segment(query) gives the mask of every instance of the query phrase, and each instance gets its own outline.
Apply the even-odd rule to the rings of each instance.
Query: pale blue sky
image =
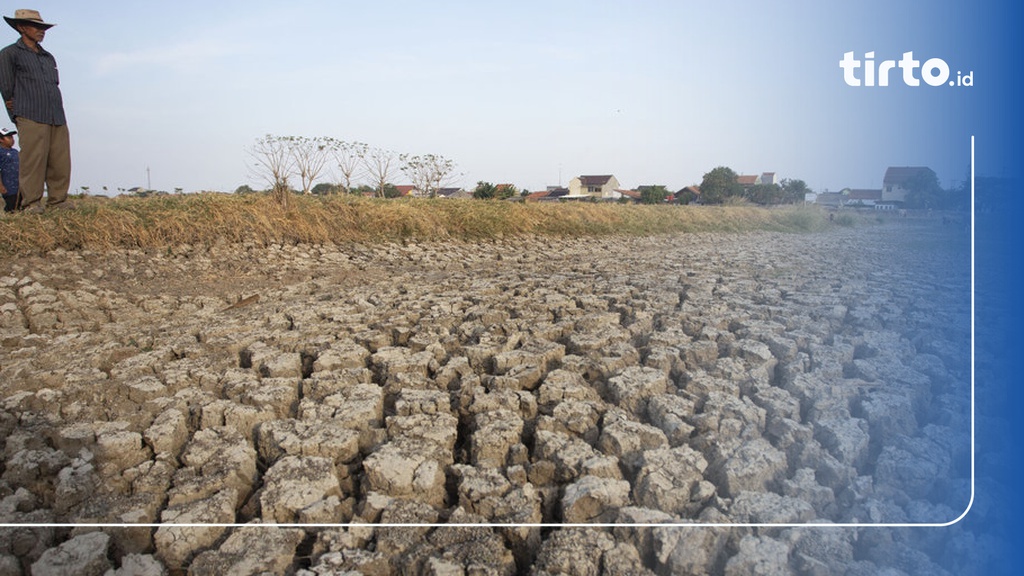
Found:
[[[624,187],[662,183],[673,189],[698,182],[708,170],[723,164],[741,173],[777,172],[781,177],[802,178],[813,188],[878,187],[888,165],[933,165],[945,186],[964,175],[977,88],[849,88],[838,65],[844,51],[876,50],[880,58],[897,58],[907,49],[922,57],[943,57],[954,68],[983,68],[982,57],[964,50],[963,31],[972,29],[976,11],[946,7],[936,16],[937,3],[725,2],[446,2],[206,1],[69,3],[40,1],[31,6],[56,25],[43,43],[58,59],[73,145],[73,186],[124,188],[147,185],[147,167],[154,189],[231,190],[242,184],[263,186],[247,169],[246,148],[264,134],[336,137],[415,154],[437,153],[457,161],[467,188],[480,179],[537,190],[581,174],[614,174]]]

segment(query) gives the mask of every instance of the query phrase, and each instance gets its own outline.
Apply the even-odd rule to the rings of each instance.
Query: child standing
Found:
[[[19,151],[13,148],[16,131],[3,128],[0,132],[0,191],[4,198],[4,212],[11,212],[17,209],[20,200],[19,191]]]

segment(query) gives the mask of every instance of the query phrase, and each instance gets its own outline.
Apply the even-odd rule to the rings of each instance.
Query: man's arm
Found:
[[[14,120],[13,111],[13,102],[15,82],[15,68],[12,51],[6,48],[0,51],[0,91],[7,111],[12,121]]]

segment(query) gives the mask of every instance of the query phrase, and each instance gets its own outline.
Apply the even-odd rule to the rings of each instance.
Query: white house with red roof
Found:
[[[761,184],[770,185],[779,183],[775,172],[764,172],[759,175],[737,175],[737,181],[741,186],[748,187]]]

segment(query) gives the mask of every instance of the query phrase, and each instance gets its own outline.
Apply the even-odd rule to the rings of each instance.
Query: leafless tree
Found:
[[[435,197],[438,190],[448,183],[456,176],[455,172],[456,166],[455,162],[442,156],[433,154],[421,155],[414,155],[402,154],[400,158],[402,165],[402,170],[421,194],[428,197]]]
[[[346,193],[351,192],[353,181],[357,179],[365,169],[365,158],[369,150],[369,145],[359,142],[352,142],[338,141],[337,146],[333,151],[334,158],[342,179],[341,183]]]
[[[247,150],[252,162],[250,169],[256,177],[266,181],[270,185],[273,197],[279,201],[287,209],[289,202],[290,190],[288,179],[292,174],[295,168],[291,146],[287,138],[275,136],[269,134],[259,139]]]
[[[284,137],[289,146],[293,160],[295,170],[299,176],[303,194],[308,195],[315,180],[324,170],[338,145],[338,141],[328,137],[291,137]]]
[[[390,150],[374,147],[369,149],[363,158],[363,164],[367,174],[370,178],[377,191],[377,195],[382,198],[385,196],[385,189],[388,181],[396,169],[399,162],[397,154]]]

